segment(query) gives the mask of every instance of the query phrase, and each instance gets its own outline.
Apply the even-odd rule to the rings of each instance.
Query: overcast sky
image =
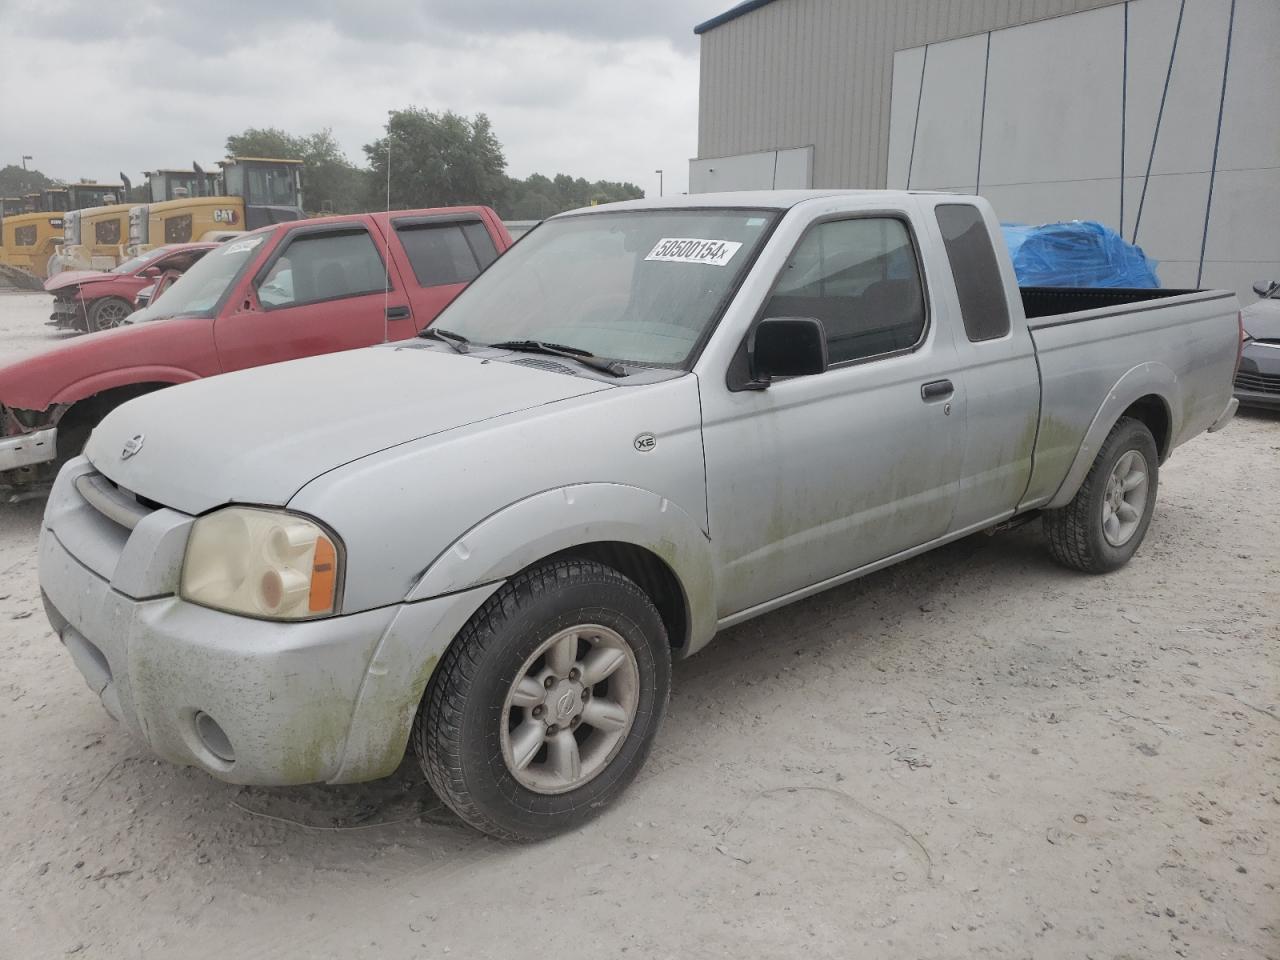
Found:
[[[301,135],[329,126],[351,160],[364,165],[363,145],[381,134],[388,110],[411,106],[490,115],[513,176],[563,172],[592,179],[629,180],[657,195],[656,168],[664,168],[667,194],[686,190],[688,159],[696,154],[698,44],[692,26],[732,6],[736,0],[391,0],[227,0],[173,3],[87,0],[0,0],[0,164],[19,163],[22,153],[34,156],[30,164],[54,177],[115,180],[121,170],[137,182],[145,169],[207,165],[224,155],[225,137],[251,126],[274,126]]]

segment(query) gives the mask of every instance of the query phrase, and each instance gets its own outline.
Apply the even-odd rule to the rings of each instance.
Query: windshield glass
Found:
[[[179,315],[188,316],[211,316],[223,297],[266,238],[265,234],[251,234],[242,239],[231,241],[211,251],[197,262],[164,292],[163,300],[148,308],[141,320],[162,319]]]
[[[677,367],[685,364],[707,331],[777,215],[773,211],[700,209],[600,213],[550,220],[531,232],[483,273],[443,312],[436,325],[481,344],[518,340],[540,340],[638,364]]]
[[[292,167],[274,166],[253,166],[248,169],[249,190],[248,195],[250,202],[255,204],[291,206],[295,203],[294,184],[294,172]]]

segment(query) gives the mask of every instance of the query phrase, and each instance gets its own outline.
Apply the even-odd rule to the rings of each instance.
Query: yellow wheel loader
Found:
[[[231,157],[219,162],[220,172],[213,176],[194,164],[191,171],[158,170],[148,173],[152,199],[150,203],[134,206],[129,215],[128,253],[135,255],[161,245],[213,239],[228,232],[251,230],[268,224],[295,220],[303,217],[301,189],[302,160],[274,158]]]

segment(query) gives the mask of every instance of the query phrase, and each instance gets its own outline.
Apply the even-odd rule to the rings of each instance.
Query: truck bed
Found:
[[[1172,398],[1159,411],[1166,429],[1154,431],[1162,461],[1181,443],[1205,429],[1219,417],[1230,400],[1238,334],[1238,304],[1232,291],[1218,290],[1021,287],[1020,291],[1041,375],[1041,405],[1032,478],[1020,508],[1063,505],[1058,490],[1072,490],[1081,478],[1068,475],[1072,464],[1086,466],[1097,449],[1089,448],[1087,458],[1076,458],[1096,417],[1112,422],[1122,411],[1107,408],[1122,381]]]
[[[1028,320],[1065,315],[1148,301],[1182,296],[1197,293],[1220,293],[1221,291],[1186,289],[1117,288],[1084,288],[1019,286],[1025,314]]]

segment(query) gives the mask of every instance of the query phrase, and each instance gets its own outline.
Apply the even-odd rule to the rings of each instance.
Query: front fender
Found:
[[[1170,424],[1170,437],[1157,438],[1157,444],[1164,443],[1167,450],[1169,438],[1178,435],[1183,414],[1177,375],[1166,365],[1155,362],[1146,362],[1133,367],[1120,377],[1101,404],[1090,425],[1063,482],[1054,495],[1045,506],[1048,510],[1065,506],[1077,493],[1107,436],[1126,409],[1143,397],[1154,395],[1164,403]]]
[[[160,383],[172,385],[188,382],[201,378],[199,374],[179,367],[156,365],[147,365],[104,371],[78,380],[60,389],[54,397],[51,403],[68,404],[110,389],[148,383]]]
[[[690,629],[686,650],[690,652],[705,644],[715,632],[715,582],[710,545],[699,524],[678,505],[656,493],[636,487],[611,483],[589,483],[544,491],[505,507],[478,523],[443,551],[429,566],[405,599],[413,602],[505,579],[547,556],[578,546],[603,542],[621,542],[648,549],[669,565],[684,591]]]

